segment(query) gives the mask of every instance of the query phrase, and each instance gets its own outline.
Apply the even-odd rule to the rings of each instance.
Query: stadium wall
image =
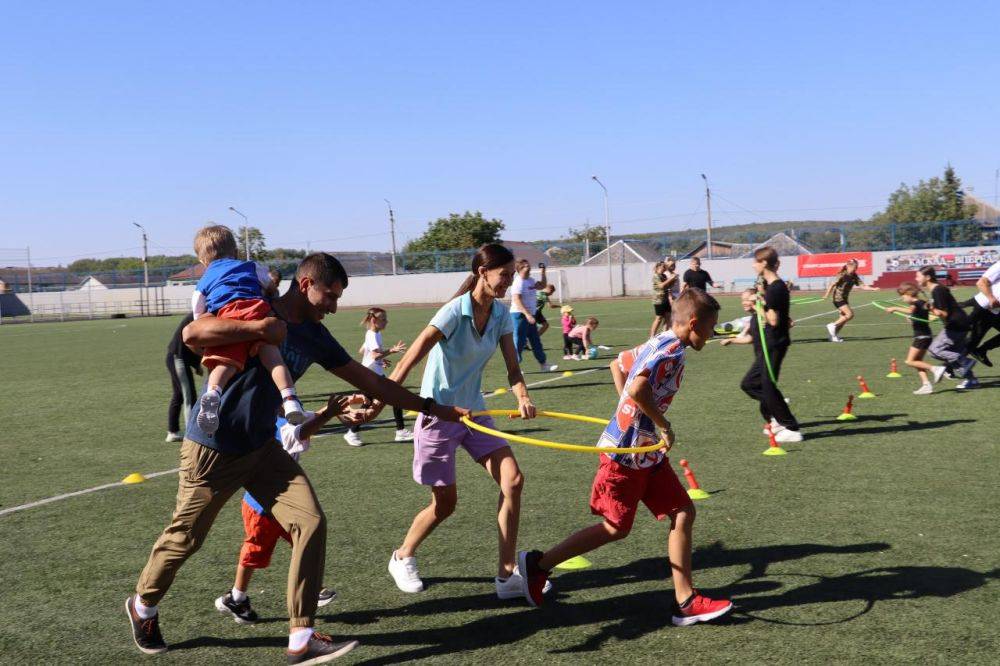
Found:
[[[0,322],[34,320],[58,320],[170,314],[188,311],[193,285],[151,287],[147,290],[141,287],[4,294],[0,300]],[[450,299],[466,276],[465,272],[352,277],[340,305],[346,307],[364,307],[372,305],[430,305],[442,303]],[[909,279],[914,269],[924,265],[937,265],[965,283],[1000,258],[1000,250],[994,246],[871,252],[871,275],[865,275],[866,281],[888,287],[901,275]],[[549,270],[550,281],[558,287],[555,296],[557,302],[614,296],[650,296],[652,292],[652,264],[633,263],[612,265],[610,291],[607,265],[555,267]],[[720,291],[738,291],[754,282],[750,258],[703,260],[702,265],[712,276]],[[830,277],[798,276],[798,257],[782,257],[781,274],[804,289],[824,289]],[[679,271],[687,270],[688,262],[681,261]],[[287,289],[290,283],[286,280],[280,288]]]

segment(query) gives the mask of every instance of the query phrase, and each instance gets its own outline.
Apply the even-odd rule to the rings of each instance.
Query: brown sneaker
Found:
[[[126,600],[125,609],[130,622],[134,641],[139,650],[147,654],[158,654],[167,651],[167,646],[161,634],[158,624],[158,615],[145,620],[139,617],[134,608],[134,595],[130,595]]]
[[[360,644],[357,640],[335,643],[330,636],[314,631],[307,644],[303,649],[297,652],[287,651],[287,664],[302,666],[325,663],[333,660],[348,653]]]

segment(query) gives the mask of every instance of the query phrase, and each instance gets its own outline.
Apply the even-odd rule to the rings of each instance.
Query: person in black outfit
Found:
[[[701,269],[700,259],[696,257],[691,259],[690,267],[683,275],[684,289],[697,288],[707,292],[707,286],[715,287],[714,283],[709,273]]]
[[[166,365],[171,379],[172,395],[168,409],[168,430],[165,442],[179,442],[183,439],[180,420],[180,416],[183,408],[185,425],[190,410],[194,404],[197,393],[193,381],[192,370],[201,376],[201,356],[185,345],[182,338],[182,329],[193,321],[193,314],[189,313],[184,317],[175,331],[167,348]]]
[[[791,324],[789,314],[790,298],[787,286],[776,274],[780,262],[774,248],[760,248],[754,254],[753,268],[763,280],[758,297],[763,300],[764,332],[768,354],[775,381],[779,377],[782,362],[791,343],[789,331]],[[778,442],[797,442],[803,439],[798,422],[791,412],[780,390],[769,374],[760,337],[760,329],[756,312],[750,328],[756,358],[739,386],[746,394],[758,402],[761,415],[770,426]]]

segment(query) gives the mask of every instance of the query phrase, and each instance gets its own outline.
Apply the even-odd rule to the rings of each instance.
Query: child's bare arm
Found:
[[[312,417],[301,426],[299,437],[301,439],[310,439],[331,419],[347,411],[350,396],[331,395],[327,403],[316,411]]]
[[[626,378],[626,375],[622,371],[617,359],[614,359],[609,365],[609,366],[615,386],[617,395],[621,396]]]

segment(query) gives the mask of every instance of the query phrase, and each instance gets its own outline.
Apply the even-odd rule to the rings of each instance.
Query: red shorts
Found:
[[[268,567],[278,539],[282,538],[291,543],[290,536],[273,517],[267,514],[259,514],[244,501],[241,503],[245,534],[245,538],[240,553],[240,563],[243,567],[251,569],[263,569]]]
[[[210,369],[220,365],[226,365],[242,371],[249,356],[255,355],[261,343],[256,341],[205,348],[202,364]],[[268,316],[271,310],[270,303],[261,299],[246,299],[231,301],[215,313],[215,317],[245,321],[254,321],[261,320]]]
[[[631,529],[640,500],[659,521],[691,505],[691,500],[667,460],[657,466],[638,470],[621,465],[602,453],[598,470],[594,479],[590,503],[592,514],[601,516],[617,529],[627,531]]]

